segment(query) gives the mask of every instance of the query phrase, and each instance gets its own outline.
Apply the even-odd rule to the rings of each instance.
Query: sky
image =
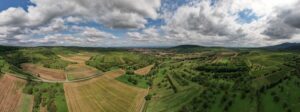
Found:
[[[74,46],[97,47],[148,47],[171,46],[189,44],[207,46],[242,47],[256,47],[272,45],[288,42],[300,42],[300,0],[0,0],[0,45],[27,46]]]

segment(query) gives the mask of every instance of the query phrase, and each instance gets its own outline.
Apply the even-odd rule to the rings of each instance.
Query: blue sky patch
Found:
[[[0,11],[2,11],[7,9],[11,7],[20,7],[24,9],[25,10],[29,9],[28,8],[28,6],[33,5],[35,4],[33,4],[28,0],[1,0],[0,7]]]
[[[255,20],[259,19],[259,17],[250,9],[245,9],[243,10],[238,13],[238,18],[239,16],[238,21],[239,22],[243,24],[244,23],[250,23]]]

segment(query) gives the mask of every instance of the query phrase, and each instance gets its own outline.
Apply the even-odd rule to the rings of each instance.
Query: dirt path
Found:
[[[135,74],[140,75],[147,75],[151,70],[154,66],[154,64],[147,66],[134,71]]]

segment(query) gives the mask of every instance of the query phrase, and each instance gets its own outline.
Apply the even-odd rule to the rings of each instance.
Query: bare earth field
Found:
[[[73,62],[77,63],[76,64],[72,64],[68,65],[68,67],[66,69],[66,74],[68,75],[68,79],[72,80],[73,79],[77,79],[85,77],[96,74],[98,71],[97,69],[89,66],[85,64],[86,61],[90,59],[91,55],[89,54],[77,54],[79,55],[67,56],[63,56],[59,55],[59,57],[63,60]]]
[[[86,65],[78,64],[71,64],[73,65],[69,65],[66,69],[66,74],[68,75],[68,79],[77,79],[85,77],[96,74],[98,70],[97,69]]]
[[[26,71],[33,73],[33,74],[38,76],[38,75],[42,78],[49,80],[66,80],[66,78],[65,74],[63,70],[54,69],[46,68],[42,66],[33,64],[30,64],[26,63],[28,64],[23,64],[21,65],[22,69],[24,69]]]
[[[65,94],[68,106],[69,112],[104,112],[141,112],[142,108],[145,101],[143,97],[147,95],[147,90],[145,89],[138,88],[124,84],[114,79],[126,72],[122,70],[117,70],[115,71],[106,72],[104,75],[87,81],[75,83],[64,83]]]
[[[142,75],[147,75],[151,70],[154,66],[155,65],[150,65],[143,68],[141,68],[139,69],[134,71],[135,74]]]
[[[26,83],[26,81],[21,79],[16,78],[8,75],[4,75],[0,80],[0,93],[1,91],[0,98],[0,112],[15,112],[19,110],[19,106],[21,105],[22,97],[22,90]]]
[[[71,62],[75,62],[79,64],[84,64],[85,62],[85,61],[89,60],[92,55],[93,54],[87,53],[78,53],[78,54],[70,56],[66,56],[58,55],[61,59],[67,61]]]

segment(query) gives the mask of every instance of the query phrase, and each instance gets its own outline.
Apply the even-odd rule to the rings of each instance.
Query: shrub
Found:
[[[152,95],[149,94],[145,96],[145,100],[148,100],[146,101],[151,100],[152,96]]]

